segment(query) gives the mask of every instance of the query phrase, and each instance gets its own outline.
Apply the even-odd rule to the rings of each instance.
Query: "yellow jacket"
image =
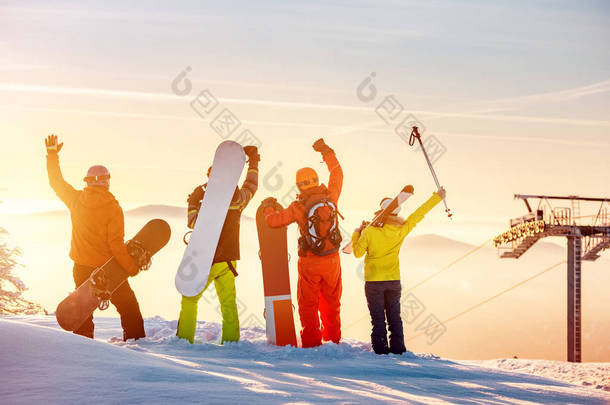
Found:
[[[362,257],[366,252],[364,277],[366,281],[381,281],[400,280],[399,257],[399,252],[404,239],[411,231],[424,217],[428,212],[442,200],[436,192],[405,220],[398,217],[389,217],[383,227],[377,227],[369,226],[361,232],[355,231],[352,237],[353,254],[358,258]]]

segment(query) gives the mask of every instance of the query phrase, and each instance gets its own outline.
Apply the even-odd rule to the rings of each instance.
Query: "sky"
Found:
[[[407,183],[416,188],[406,210],[425,200],[436,189],[422,154],[394,132],[399,121],[415,119],[434,152],[434,165],[455,217],[450,223],[440,208],[430,214],[421,232],[441,235],[477,245],[507,228],[508,219],[525,213],[523,205],[512,198],[515,193],[610,197],[610,4],[603,1],[348,1],[177,2],[59,1],[55,3],[0,1],[0,201],[0,218],[18,213],[62,208],[46,181],[44,137],[53,132],[65,143],[60,158],[65,178],[78,188],[89,165],[104,164],[112,171],[111,190],[125,208],[148,204],[184,205],[187,194],[203,179],[218,144],[249,130],[261,145],[261,188],[245,213],[252,216],[261,200],[271,195],[291,200],[295,172],[299,167],[313,166],[326,182],[326,169],[311,144],[321,136],[334,148],[346,174],[340,206],[350,228],[375,211],[380,198],[396,194]],[[214,132],[210,123],[226,108],[242,123],[232,134]],[[219,102],[209,114],[193,108],[205,90]],[[403,106],[396,119],[388,119],[388,99]]]
[[[422,155],[409,146],[374,112],[385,97],[393,95],[404,108],[404,115],[412,114],[447,151],[434,163],[456,214],[510,217],[516,210],[511,195],[520,192],[604,196],[610,191],[608,155],[610,148],[609,94],[610,38],[610,6],[604,2],[481,2],[477,1],[393,2],[246,2],[221,5],[216,3],[112,2],[29,2],[3,2],[1,6],[0,43],[0,135],[4,146],[0,167],[0,186],[4,199],[55,200],[45,177],[43,137],[54,132],[66,144],[61,156],[65,177],[78,187],[88,166],[102,162],[112,170],[113,191],[122,202],[182,204],[194,184],[200,182],[221,138],[209,125],[220,109],[228,108],[243,124],[230,138],[247,128],[261,141],[261,175],[269,173],[279,162],[283,185],[279,191],[262,190],[259,197],[290,192],[297,168],[309,165],[325,173],[320,157],[309,146],[322,136],[337,152],[347,174],[341,204],[344,210],[372,210],[382,196],[391,195],[410,182],[425,196],[435,189]],[[221,102],[215,111],[202,119],[189,105],[206,88]],[[365,103],[356,96],[357,86],[373,72],[378,96]],[[192,89],[189,95],[178,96],[172,92],[172,81],[188,66]]]

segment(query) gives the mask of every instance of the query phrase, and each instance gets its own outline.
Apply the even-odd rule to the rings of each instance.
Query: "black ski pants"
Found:
[[[120,314],[121,323],[123,330],[123,340],[132,339],[136,339],[145,337],[144,325],[138,302],[136,297],[127,280],[115,291],[110,300]],[[94,270],[93,268],[75,264],[73,270],[73,275],[76,286],[77,287],[86,281]],[[94,338],[94,331],[93,314],[74,333],[91,338]]]
[[[369,281],[365,282],[365,293],[371,317],[372,329],[371,339],[373,351],[378,354],[388,354],[389,352],[397,354],[401,354],[405,352],[403,328],[400,305],[401,295],[401,285],[400,280],[393,280],[391,281]],[[390,334],[390,343],[388,348],[388,341],[386,325],[386,318]]]

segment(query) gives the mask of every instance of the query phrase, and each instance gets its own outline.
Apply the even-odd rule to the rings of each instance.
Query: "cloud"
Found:
[[[185,102],[185,98],[169,93],[133,91],[108,89],[16,84],[11,83],[0,83],[0,91],[77,95],[84,96],[126,98],[172,102]],[[522,122],[603,127],[610,127],[610,121],[518,115],[508,115],[490,114],[485,111],[481,112],[456,112],[421,110],[410,110],[411,113],[430,118],[462,118],[511,122]],[[229,98],[217,97],[223,103],[300,109],[333,110],[371,112],[372,108],[368,106],[315,103],[237,98]],[[572,99],[578,97],[610,91],[610,81],[604,81],[596,84],[573,89],[537,95],[519,97],[512,99],[528,102],[532,100],[547,100]],[[128,116],[143,118],[165,118],[186,119],[179,116],[167,116],[155,114],[138,114]],[[343,133],[351,133],[361,129],[370,128],[370,124],[354,127]],[[92,112],[96,114],[122,114],[109,112]],[[515,103],[509,99],[496,101],[498,102]],[[71,110],[62,110],[68,112]]]
[[[48,65],[21,64],[4,64],[0,66],[0,72],[21,71],[44,70],[52,68]]]
[[[21,111],[28,111],[49,112],[54,113],[88,115],[125,118],[146,119],[156,119],[186,121],[202,121],[202,119],[196,115],[188,116],[152,113],[132,113],[109,111],[74,109],[68,109],[64,108],[60,109],[43,107],[36,107],[20,106],[4,104],[0,104],[0,109]],[[265,121],[253,120],[244,120],[243,123],[250,125],[273,126],[302,127],[308,127],[320,129],[342,130],[345,127],[335,125],[295,122]]]
[[[597,83],[579,87],[556,91],[540,93],[528,95],[473,103],[470,107],[480,109],[479,113],[495,112],[518,109],[535,104],[543,104],[556,103],[573,100],[584,97],[594,95],[610,92],[610,80],[605,80]]]
[[[567,139],[549,138],[533,136],[513,136],[491,135],[474,134],[450,132],[439,132],[437,131],[433,133],[440,136],[477,139],[484,139],[487,141],[502,141],[506,140],[523,142],[525,145],[534,142],[538,143],[559,144],[584,146],[592,146],[598,148],[610,147],[610,143],[604,143],[593,141],[586,141],[579,139]]]

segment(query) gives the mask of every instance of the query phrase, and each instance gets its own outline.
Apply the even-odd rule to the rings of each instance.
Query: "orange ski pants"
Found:
[[[302,327],[301,333],[302,347],[314,347],[322,344],[322,340],[339,343],[341,336],[340,301],[342,290],[342,284],[340,260],[339,253],[327,256],[313,256],[299,257],[298,266],[299,273],[297,290],[297,297],[299,309],[299,314]],[[320,328],[320,318],[322,326]]]

